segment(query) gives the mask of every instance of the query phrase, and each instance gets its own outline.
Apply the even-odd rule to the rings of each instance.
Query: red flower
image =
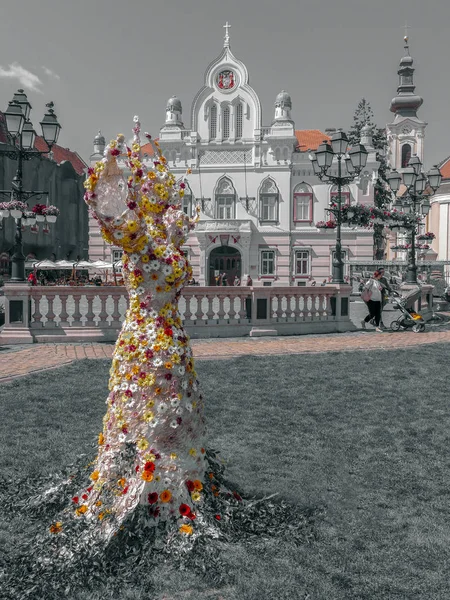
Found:
[[[88,493],[87,495],[86,493],[82,495],[82,499],[86,501],[88,498]]]
[[[221,516],[219,515],[215,515],[215,519],[219,521],[221,520]]]
[[[87,492],[90,493],[92,491],[93,487],[91,486],[87,488]]]
[[[78,496],[74,496],[72,499],[73,502],[77,504],[78,504],[79,500]]]
[[[183,503],[183,504],[180,505],[179,510],[180,514],[184,516],[188,516],[191,511],[189,505]]]
[[[187,516],[189,519],[194,520],[196,519],[196,517],[195,513],[189,512],[189,514]]]
[[[111,151],[111,155],[114,156],[118,156],[120,155],[120,151],[116,148],[113,148]]]
[[[138,465],[135,467],[135,471],[138,472],[139,472],[140,468],[140,466]]]
[[[153,351],[149,349],[145,351],[145,355],[147,359],[149,359],[153,357]]]
[[[124,392],[124,396],[125,395],[128,397],[132,397],[133,394],[131,390],[127,390]]]
[[[144,471],[150,472],[154,472],[155,470],[155,466],[153,462],[149,461],[145,463],[144,467]]]
[[[121,429],[122,433],[126,434],[128,433],[128,429],[124,424]]]
[[[186,186],[185,183],[181,182],[183,183],[180,183],[180,187],[181,189],[185,189]]]
[[[136,208],[137,205],[136,202],[132,201],[128,203],[128,208],[132,210]]]
[[[146,373],[145,372],[141,372],[139,375],[140,378],[143,379],[146,377]]]
[[[195,489],[195,487],[193,481],[189,480],[185,481],[187,488],[189,492],[193,492]]]
[[[167,327],[164,331],[165,335],[170,336],[174,335],[173,334],[173,330],[169,327]]]
[[[168,374],[164,374],[166,375],[164,376],[166,380],[171,380],[172,378],[172,374],[170,373],[166,373]]]
[[[127,486],[123,489],[122,494],[126,494],[129,488],[129,486]]]
[[[238,492],[233,492],[233,495],[236,500],[241,501],[242,501],[242,499],[240,495],[238,494],[236,493]]]
[[[148,493],[148,503],[151,504],[155,504],[158,500],[158,492]]]

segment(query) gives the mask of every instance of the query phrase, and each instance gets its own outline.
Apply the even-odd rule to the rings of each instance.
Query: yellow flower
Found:
[[[182,524],[179,529],[180,533],[182,533],[186,535],[190,535],[193,533],[193,529],[192,526],[186,524]]]
[[[151,411],[145,411],[143,417],[146,422],[151,422],[154,418],[154,413]],[[147,442],[147,446],[148,448],[148,444]],[[145,447],[144,449],[146,449]]]
[[[170,456],[171,460],[176,460],[178,458],[176,453],[171,453]]]
[[[192,456],[196,456],[197,452],[195,448],[191,448],[189,451],[189,454]]]
[[[152,180],[156,179],[157,176],[156,175],[153,171],[151,171],[147,173],[147,177]]]
[[[139,366],[136,365],[132,367],[132,373],[136,375],[140,372]]]
[[[77,516],[79,516],[82,514],[86,513],[88,509],[87,505],[83,504],[83,505],[77,508],[76,511],[75,510]]]
[[[166,285],[164,288],[164,290],[166,293],[171,291],[171,287],[170,285]]]
[[[50,533],[55,534],[57,534],[61,532],[63,527],[62,526],[62,522],[56,522],[50,526]]]
[[[104,443],[104,437],[103,433],[100,433],[98,437],[98,445],[103,445]]]
[[[191,497],[194,502],[196,502],[200,501],[201,497],[201,494],[197,491],[191,493]]]
[[[137,446],[139,450],[143,451],[147,449],[149,445],[148,441],[144,437],[137,442]]]
[[[142,262],[144,263],[148,263],[149,261],[150,260],[148,255],[145,255],[141,257]]]
[[[146,407],[151,408],[153,407],[155,403],[154,402],[153,400],[149,400],[146,405]],[[155,379],[156,378],[152,375],[148,375],[148,379],[152,378],[154,384]]]
[[[133,233],[137,231],[139,227],[137,223],[134,221],[129,221],[127,224],[127,230]]]
[[[152,453],[148,453],[143,456],[145,457],[143,457],[146,462],[154,462],[156,460],[156,456]]]
[[[97,481],[99,477],[99,471],[97,470],[92,473],[91,472],[90,479],[93,481]]]

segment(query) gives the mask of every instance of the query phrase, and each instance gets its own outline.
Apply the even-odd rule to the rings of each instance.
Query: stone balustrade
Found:
[[[349,318],[349,299],[351,287],[347,285],[329,285],[322,287],[185,287],[179,303],[180,314],[188,334],[194,338],[256,336],[346,331],[353,328]],[[127,308],[128,297],[124,287],[106,286],[97,287],[35,286],[7,283],[5,287],[6,308],[5,315],[5,325],[0,332],[0,344],[47,342],[114,341],[121,327]]]

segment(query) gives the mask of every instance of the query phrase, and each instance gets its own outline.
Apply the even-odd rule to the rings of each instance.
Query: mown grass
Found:
[[[277,493],[300,506],[326,506],[325,516],[317,522],[318,540],[300,547],[261,540],[249,549],[236,544],[226,549],[226,561],[234,574],[232,582],[220,589],[211,589],[199,576],[162,569],[154,573],[152,594],[137,583],[123,591],[121,599],[146,600],[209,598],[228,600],[334,600],[347,599],[370,600],[437,599],[449,597],[450,537],[450,487],[448,483],[450,431],[447,373],[449,352],[448,345],[435,345],[409,349],[274,357],[245,357],[224,361],[198,361],[197,369],[207,403],[206,413],[211,443],[227,461],[229,478],[250,494]],[[109,365],[108,361],[82,361],[71,366],[8,383],[0,389],[0,462],[4,474],[24,476],[28,474],[56,472],[81,452],[90,452],[92,442],[101,429]],[[6,549],[28,534],[26,521],[9,522],[0,515],[0,548]],[[75,599],[92,600],[81,589]]]

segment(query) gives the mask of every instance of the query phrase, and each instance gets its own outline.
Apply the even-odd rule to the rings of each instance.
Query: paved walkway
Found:
[[[425,332],[426,333],[415,334],[409,331],[396,333],[392,332],[377,333],[371,330],[339,334],[292,336],[286,337],[209,339],[191,340],[195,359],[228,359],[238,356],[250,355],[255,356],[312,353],[320,353],[334,351],[347,351],[403,348],[436,343],[450,343],[450,330],[441,328]],[[91,344],[39,344],[30,346],[0,347],[0,383],[31,373],[55,368],[82,359],[111,359],[114,344],[89,343]]]

